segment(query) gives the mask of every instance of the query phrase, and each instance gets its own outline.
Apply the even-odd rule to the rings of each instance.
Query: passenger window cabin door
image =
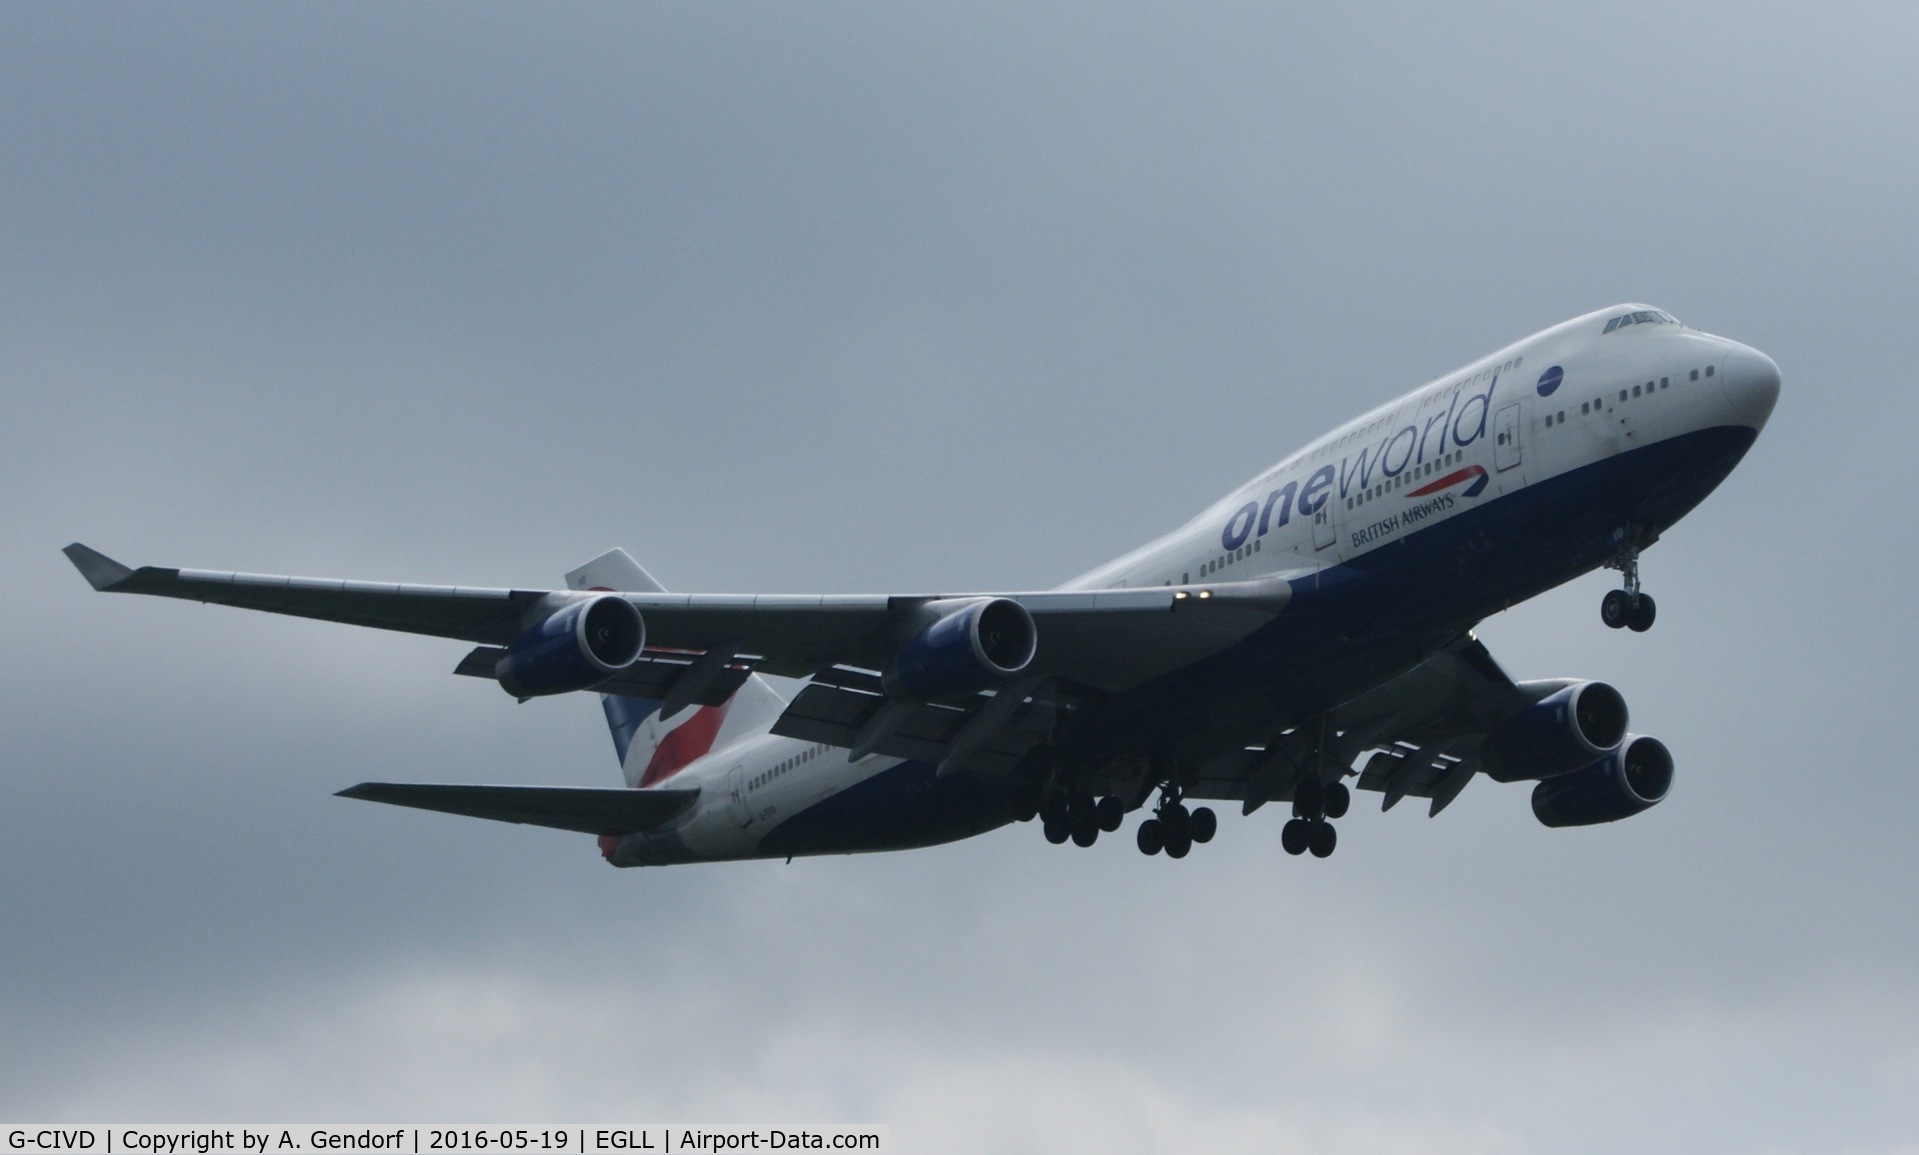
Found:
[[[1335,502],[1331,493],[1327,492],[1322,497],[1321,504],[1313,515],[1312,530],[1313,543],[1316,550],[1321,550],[1333,545],[1335,538],[1334,513]]]
[[[1520,404],[1516,402],[1502,408],[1495,413],[1494,423],[1495,445],[1495,463],[1497,471],[1505,471],[1521,464],[1520,423]]]

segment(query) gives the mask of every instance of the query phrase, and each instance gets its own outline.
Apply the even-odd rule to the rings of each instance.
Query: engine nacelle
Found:
[[[1612,686],[1594,680],[1567,685],[1515,713],[1495,728],[1482,747],[1482,765],[1489,776],[1500,782],[1548,778],[1573,772],[1590,765],[1619,745],[1626,733],[1629,715],[1623,698]]]
[[[898,699],[921,702],[979,692],[1021,672],[1030,664],[1037,650],[1037,629],[1029,612],[1017,602],[1002,597],[971,602],[942,616],[903,644],[883,674],[887,694]]]
[[[1618,749],[1584,769],[1540,782],[1533,792],[1532,805],[1537,819],[1548,827],[1581,826],[1609,822],[1634,815],[1660,802],[1669,793],[1674,771],[1673,759],[1663,743],[1649,736],[1629,736]]]
[[[645,627],[638,610],[618,595],[608,594],[571,603],[515,638],[495,667],[495,676],[506,691],[521,699],[587,689],[636,661],[644,647]]]

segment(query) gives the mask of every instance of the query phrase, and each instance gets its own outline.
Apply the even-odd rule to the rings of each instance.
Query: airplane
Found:
[[[1782,386],[1777,364],[1754,348],[1692,328],[1650,305],[1626,304],[1576,317],[1513,343],[1357,417],[1271,466],[1174,531],[1048,591],[886,595],[672,594],[619,548],[566,575],[566,589],[530,590],[359,582],[123,565],[77,542],[64,551],[94,589],[186,599],[460,640],[474,645],[454,673],[493,680],[515,699],[597,692],[622,769],[626,788],[364,782],[339,792],[344,797],[593,834],[606,861],[620,867],[897,850],[944,843],[1037,818],[1049,842],[1089,847],[1138,811],[1137,849],[1178,859],[1215,837],[1219,819],[1204,802],[1291,803],[1279,840],[1288,854],[1331,855],[1354,789],[1380,794],[1383,810],[1414,796],[1439,815],[1474,778],[1532,783],[1532,811],[1549,828],[1614,822],[1657,805],[1671,789],[1675,760],[1658,739],[1629,732],[1626,699],[1612,685],[1578,678],[1514,681],[1472,632],[1482,619],[1602,566],[1621,571],[1600,609],[1604,626],[1643,632],[1655,623],[1655,600],[1641,587],[1639,556],[1731,474],[1768,420]],[[804,680],[789,702],[762,675]]]

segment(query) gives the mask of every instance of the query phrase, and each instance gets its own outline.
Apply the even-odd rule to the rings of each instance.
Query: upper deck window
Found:
[[[1610,333],[1617,329],[1632,325],[1647,323],[1679,324],[1676,318],[1662,311],[1656,310],[1644,310],[1622,315],[1609,320],[1604,331]]]

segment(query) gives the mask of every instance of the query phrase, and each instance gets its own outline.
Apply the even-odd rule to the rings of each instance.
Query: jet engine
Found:
[[[1583,681],[1564,686],[1515,713],[1495,727],[1482,748],[1482,763],[1488,776],[1502,782],[1555,777],[1587,767],[1619,745],[1627,730],[1628,712],[1623,697],[1611,685],[1595,681]]]
[[[644,647],[645,627],[639,611],[620,596],[607,594],[571,603],[518,636],[495,665],[495,675],[502,687],[519,699],[581,690],[592,686],[636,661]]]
[[[1532,805],[1537,819],[1548,827],[1580,826],[1609,822],[1634,815],[1662,801],[1669,791],[1674,773],[1673,759],[1664,744],[1649,736],[1629,736],[1616,750],[1583,769],[1540,782],[1533,792]]]
[[[883,675],[887,694],[897,699],[922,702],[942,698],[977,693],[1023,671],[1031,662],[1037,650],[1037,628],[1029,612],[1017,602],[1003,598],[974,600],[941,616],[902,644]]]

